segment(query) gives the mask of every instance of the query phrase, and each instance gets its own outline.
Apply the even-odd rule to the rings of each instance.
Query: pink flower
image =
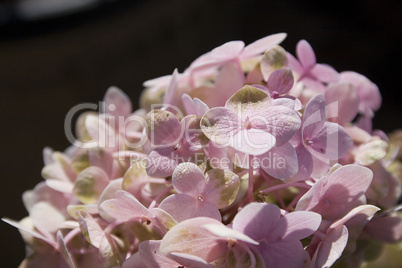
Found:
[[[296,211],[306,210],[320,213],[324,219],[332,220],[336,220],[344,216],[353,208],[362,203],[361,198],[364,200],[364,194],[367,190],[372,180],[373,174],[371,170],[365,167],[355,165],[335,166],[327,175],[319,179],[313,186],[299,201],[296,207]]]
[[[189,115],[183,118],[181,122],[171,112],[159,110],[153,110],[147,116],[147,136],[154,148],[148,156],[147,172],[150,176],[161,177],[171,176],[177,165],[183,162],[199,162],[204,160],[203,155],[204,155],[203,148],[207,140],[203,134],[199,129],[200,118],[193,115]]]
[[[177,193],[165,198],[158,207],[169,213],[178,222],[195,217],[210,217],[221,221],[221,216],[218,209],[229,206],[234,200],[239,189],[240,184],[239,177],[230,171],[219,169],[213,169],[208,171],[205,176],[199,167],[192,163],[188,162],[179,164],[174,171],[172,178],[172,184]]]
[[[314,52],[312,48],[308,42],[304,40],[298,42],[296,49],[298,60],[293,56],[289,53],[287,53],[288,63],[290,68],[294,71],[300,75],[297,81],[302,81],[306,86],[310,88],[318,91],[322,93],[326,89],[323,83],[336,82],[339,78],[339,74],[331,67],[327,65],[321,64],[316,64],[316,57]]]
[[[292,141],[293,145],[296,147],[296,151],[299,162],[298,172],[292,180],[297,181],[308,179],[313,171],[313,168],[318,171],[320,167],[324,168],[328,168],[327,160],[336,160],[342,157],[351,146],[352,142],[350,137],[342,127],[336,123],[328,122],[326,120],[326,105],[324,97],[321,95],[317,95],[312,98],[306,106],[302,120],[302,125],[299,132],[294,137]]]
[[[303,267],[304,263],[304,250],[300,240],[309,236],[315,232],[321,223],[321,216],[316,213],[304,211],[293,212],[281,217],[281,210],[276,206],[271,204],[255,203],[251,203],[242,209],[235,217],[233,223],[233,229],[242,233],[248,236],[259,243],[256,247],[263,259],[266,267],[287,267],[292,268],[299,267]]]

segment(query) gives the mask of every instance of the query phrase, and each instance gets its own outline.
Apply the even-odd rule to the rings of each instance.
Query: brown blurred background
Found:
[[[183,0],[164,1],[160,0],[138,1],[105,1],[91,9],[59,17],[32,21],[22,21],[11,5],[12,1],[0,3],[0,123],[1,160],[0,165],[0,215],[19,220],[27,214],[21,200],[22,192],[33,187],[41,181],[42,147],[49,146],[57,150],[64,150],[69,144],[64,134],[64,117],[73,106],[80,103],[101,101],[105,92],[110,85],[118,86],[128,94],[136,107],[143,81],[171,73],[177,67],[181,72],[198,56],[225,42],[233,40],[243,40],[246,44],[272,33],[287,32],[289,37],[281,44],[293,54],[298,40],[305,39],[312,45],[316,53],[318,62],[331,64],[337,71],[351,70],[364,74],[379,86],[383,96],[383,106],[376,116],[374,126],[389,132],[401,127],[401,77],[402,1],[337,1],[325,3],[321,1],[274,0],[270,1],[210,0],[187,1]],[[24,245],[17,230],[1,221],[1,267],[16,267],[24,257]]]

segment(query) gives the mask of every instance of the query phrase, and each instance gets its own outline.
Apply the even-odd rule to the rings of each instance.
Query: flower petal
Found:
[[[257,241],[267,238],[272,231],[275,227],[281,215],[280,210],[277,206],[271,204],[261,203],[250,203],[243,208],[235,217],[233,221],[233,229],[241,232],[253,239]]]
[[[314,52],[310,44],[305,40],[300,40],[297,45],[296,50],[296,52],[297,56],[304,68],[308,68],[311,67],[316,64],[316,57]]]
[[[339,73],[332,67],[328,65],[324,64],[316,64],[312,69],[310,72],[311,72],[311,74],[319,80],[326,83],[335,82],[338,80],[339,80]]]
[[[278,34],[273,34],[260,39],[246,46],[242,52],[241,55],[242,58],[246,58],[254,56],[263,53],[268,50],[282,42],[286,37],[288,35],[285,33],[276,33]]]
[[[160,250],[165,255],[175,252],[190,254],[201,258],[208,262],[213,261],[221,257],[226,253],[227,247],[227,241],[218,237],[201,226],[207,224],[221,224],[220,221],[210,218],[200,217],[197,218],[186,220],[178,224],[171,229],[166,234],[161,241]]]
[[[107,91],[104,98],[105,105],[104,109],[106,110],[104,112],[109,115],[119,117],[117,116],[121,116],[124,118],[128,117],[131,113],[132,111],[132,107],[131,102],[129,98],[123,91],[116,87],[111,86]]]
[[[197,217],[209,217],[217,220],[221,220],[221,216],[219,210],[213,205],[207,202],[202,200],[202,198],[198,199],[184,194],[173,194],[164,199],[159,206],[159,207],[167,212],[178,222]]]
[[[189,162],[185,162],[178,165],[175,169],[172,176],[172,182],[173,186],[177,192],[191,196],[196,197],[201,194],[204,188],[206,179],[203,172],[198,166],[193,163]]]
[[[271,233],[271,239],[274,239],[280,237],[282,241],[294,241],[303,239],[311,235],[317,230],[321,223],[321,215],[317,213],[306,211],[296,211],[286,215],[279,220],[276,230]]]
[[[180,141],[183,130],[182,131],[180,123],[175,115],[170,112],[166,111],[158,110],[153,110],[148,113],[146,118],[147,124],[146,128],[147,136],[152,145],[159,146],[161,145],[166,146],[175,145]]]
[[[294,82],[293,74],[292,73],[290,69],[291,68],[282,68],[275,71],[269,76],[268,81],[268,88],[271,92],[271,96],[276,94],[279,95],[287,94],[293,86]]]
[[[270,175],[278,179],[285,179],[290,177],[296,174],[298,169],[298,159],[294,147],[288,142],[282,145],[274,147],[266,153],[262,154],[263,155],[256,156],[261,168]]]
[[[218,169],[212,169],[207,172],[206,177],[206,181],[205,186],[202,192],[202,195],[206,201],[214,205],[219,209],[229,206],[235,199],[239,190],[240,186],[240,181],[239,176],[228,170]]]

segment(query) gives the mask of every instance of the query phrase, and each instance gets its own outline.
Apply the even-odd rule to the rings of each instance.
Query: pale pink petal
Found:
[[[2,222],[3,221],[18,229],[20,230],[18,231],[24,232],[34,237],[44,241],[56,248],[55,238],[54,237],[48,238],[39,233],[35,230],[33,225],[32,228],[30,228],[19,222],[6,218],[2,218]]]
[[[58,231],[57,234],[57,238],[58,248],[62,258],[63,258],[66,263],[67,263],[68,267],[74,268],[77,267],[77,266],[65,243],[64,239],[61,233],[61,231]]]
[[[160,240],[149,240],[142,242],[139,246],[139,253],[140,257],[146,268],[176,268],[181,265],[180,264],[161,253],[159,249],[161,242]],[[138,266],[128,266],[127,264],[127,268],[132,268]]]
[[[350,83],[340,82],[341,83],[330,84],[325,93],[326,104],[328,102],[327,117],[334,120],[342,125],[351,122],[356,116],[358,112],[359,103],[359,99],[356,88]]]
[[[203,153],[202,149],[206,147],[208,142],[207,138],[201,130],[200,123],[201,117],[194,115],[188,115],[182,119],[181,124],[182,129],[184,129],[184,132],[180,142],[173,147],[172,148],[176,153],[182,157],[192,158],[197,153]]]
[[[166,255],[173,252],[177,252],[189,254],[199,257],[208,262],[210,262],[222,257],[227,252],[227,240],[218,237],[201,226],[208,224],[221,224],[220,221],[210,218],[200,217],[197,218],[186,220],[178,224],[171,229],[169,231],[163,238],[160,247],[161,252]]]
[[[253,239],[257,241],[264,239],[269,236],[270,232],[274,229],[277,223],[280,218],[280,209],[276,206],[271,204],[261,203],[250,203],[241,210],[235,217],[233,221],[233,229],[241,232]]]
[[[122,185],[123,179],[121,178],[122,179],[117,179],[110,182],[109,184],[104,190],[98,201],[98,206],[104,201],[109,199],[113,199],[116,197],[116,193],[118,190],[122,190]]]
[[[294,241],[303,239],[313,234],[317,230],[321,223],[321,215],[317,213],[306,211],[297,211],[288,214],[283,217],[279,220],[276,228],[270,235],[270,239],[274,240],[280,238],[281,241]]]
[[[339,80],[339,73],[332,67],[328,65],[324,64],[316,64],[312,69],[310,72],[313,76],[317,78],[318,80],[326,83],[335,82]]]
[[[118,140],[116,132],[105,120],[97,116],[91,114],[86,117],[85,122],[85,126],[88,133],[91,138],[96,142],[94,147],[94,143],[90,142],[85,144],[89,148],[93,148],[97,146],[103,148],[111,148],[115,150],[118,149],[117,144]]]
[[[48,179],[47,181],[46,179],[46,184],[48,187],[53,189],[62,193],[66,193],[68,194],[72,193],[73,188],[74,184],[68,181],[61,181],[53,179]]]
[[[59,229],[64,221],[65,221],[65,217],[55,208],[51,204],[42,201],[34,205],[31,210],[29,216],[33,223],[36,229],[38,229],[40,233],[50,239],[53,239],[56,233]]]
[[[178,159],[175,159],[171,156],[174,156],[174,149],[170,147],[162,147],[156,149],[149,154],[146,165],[146,171],[149,176],[158,177],[164,177],[171,176],[178,163]]]
[[[178,85],[178,74],[179,76],[177,69],[175,69],[171,77],[171,79],[167,88],[164,96],[163,103],[164,105],[168,104],[169,105],[175,105],[176,103],[177,95],[176,93]]]
[[[365,167],[356,165],[347,165],[337,169],[330,176],[328,183],[325,187],[326,189],[325,196],[333,202],[340,203],[347,203],[351,202],[355,200],[359,197],[366,192],[372,180],[373,174],[371,170]]]
[[[219,145],[229,145],[229,141],[230,137],[234,135],[239,130],[240,126],[239,118],[236,113],[235,113],[229,109],[221,107],[211,108],[202,118],[201,123],[201,129],[204,134],[211,140]]]
[[[95,166],[90,166],[79,173],[75,182],[74,187],[72,191],[76,198],[80,201],[85,204],[96,204],[104,189],[109,183],[109,179],[105,172],[101,169]]]
[[[307,104],[303,116],[303,120],[302,131],[303,139],[308,139],[312,138],[315,134],[315,132],[319,130],[323,126],[326,119],[326,106],[325,99],[323,95],[315,95]]]
[[[220,220],[221,216],[219,211],[216,207],[211,204],[207,202],[202,200],[202,197],[196,199],[196,198],[183,194],[176,194],[169,196],[162,201],[159,207],[169,213],[175,220],[179,222],[183,221],[187,219],[198,217],[208,217]]]
[[[321,197],[326,193],[325,191],[325,187],[328,183],[328,177],[324,176],[317,181],[312,188],[303,195],[298,202],[295,209],[296,211],[307,210],[312,210],[317,206],[318,206],[321,200]]]
[[[267,92],[258,88],[253,86],[245,85],[232,96],[226,101],[225,107],[233,111],[239,117],[244,121],[249,117],[259,115],[260,110],[267,107],[271,105],[271,99]]]
[[[271,134],[275,137],[276,141],[275,145],[280,146],[288,142],[291,138],[301,126],[301,120],[299,115],[294,110],[284,106],[271,106],[260,111],[258,115],[250,117],[250,121],[254,128],[263,130]]]
[[[175,252],[171,252],[169,255],[170,257],[186,267],[193,268],[211,268],[215,267],[207,262],[201,258],[196,256],[184,253]]]
[[[294,71],[300,75],[302,75],[304,71],[304,69],[300,62],[292,55],[289,53],[287,53],[287,59],[289,67]]]
[[[207,224],[202,226],[202,227],[206,229],[215,235],[229,240],[230,239],[238,240],[246,242],[251,244],[258,245],[259,243],[246,235],[238,231],[232,229],[222,224]]]
[[[130,115],[132,111],[132,107],[131,102],[128,96],[122,91],[119,88],[111,86],[107,91],[104,98],[105,105],[104,110],[105,113],[109,115],[116,116],[116,117],[121,116],[124,118]]]
[[[364,224],[372,218],[374,214],[380,210],[381,209],[377,207],[372,205],[362,205],[353,209],[346,215],[339,220],[335,222],[330,226],[328,230],[333,229],[341,225],[344,225],[348,227],[353,226],[357,224]]]
[[[116,220],[123,221],[128,221],[134,219],[141,219],[145,217],[149,219],[155,216],[133,196],[127,192],[120,190],[116,192],[116,199],[112,199],[102,202],[99,208],[101,210],[105,213],[110,217]]]
[[[43,161],[45,166],[50,164],[54,162],[53,156],[52,156],[54,151],[53,150],[52,148],[48,147],[44,147],[43,152]]]
[[[195,106],[193,101],[189,95],[185,93],[185,94],[182,95],[181,100],[182,98],[182,103],[186,112],[186,114],[196,114],[195,107],[193,106]]]
[[[216,78],[215,83],[215,90],[216,94],[214,94],[213,100],[214,106],[224,106],[227,100],[241,88],[245,83],[245,77],[243,71],[239,66],[239,65],[233,62],[229,62],[221,66],[220,70]]]
[[[271,96],[287,94],[293,86],[294,82],[293,74],[292,73],[290,69],[291,68],[282,68],[275,71],[269,76],[268,81],[268,88],[271,94]]]
[[[195,115],[200,116],[202,117],[209,109],[209,108],[204,102],[197,98],[194,98],[193,103],[194,101]]]
[[[233,166],[232,160],[230,156],[230,153],[228,149],[230,147],[226,147],[218,145],[211,141],[210,141],[206,150],[206,154],[210,164],[212,168],[218,168],[223,169],[232,170]]]
[[[115,241],[111,236],[110,234],[106,233],[104,233],[106,234],[102,237],[99,249],[99,254],[103,263],[104,267],[120,267],[124,261],[125,260],[125,256],[123,256],[123,253],[119,251],[118,247]]]
[[[306,76],[299,80],[302,81],[306,88],[313,90],[315,92],[322,94],[325,92],[326,88],[326,86],[320,81],[317,78],[310,74],[309,74]]]
[[[102,229],[96,221],[90,214],[83,210],[79,211],[79,216],[78,220],[80,227],[81,231],[86,239],[90,243],[97,248],[99,248],[102,237],[104,235],[104,231]]]
[[[296,106],[296,101],[301,102],[297,99],[293,99],[287,96],[283,96],[273,100],[272,103],[272,105],[277,106],[284,106],[290,109],[294,110],[298,110]],[[297,103],[297,106],[299,106],[299,103]]]
[[[204,199],[208,202],[214,205],[219,209],[229,206],[235,199],[239,190],[240,186],[240,181],[239,176],[228,170],[218,169],[212,169],[207,172],[206,177],[206,181],[205,186],[201,194]]]
[[[288,35],[285,33],[276,33],[278,34],[273,34],[260,39],[246,46],[242,52],[241,55],[242,58],[246,58],[254,56],[263,53],[268,50],[282,42],[286,37]]]
[[[314,268],[329,267],[341,256],[343,251],[346,246],[348,238],[348,230],[345,226],[341,225],[334,229],[329,233],[324,241],[322,241],[315,253],[313,258]]]
[[[108,151],[101,148],[90,148],[88,151],[89,165],[97,167],[105,172],[107,177],[107,180],[109,180],[108,176],[111,176],[114,172],[114,159],[112,153],[108,152]]]
[[[316,63],[316,57],[314,52],[311,46],[308,42],[304,40],[300,40],[297,45],[296,50],[296,52],[297,56],[301,63],[305,68],[309,68],[315,65]]]
[[[174,226],[177,224],[177,221],[173,219],[173,217],[168,213],[164,210],[158,207],[159,208],[151,208],[150,211],[152,213],[155,215],[155,221],[152,223],[164,234]]]
[[[238,132],[229,137],[229,145],[235,149],[241,152],[252,155],[260,155],[265,153],[271,149],[275,145],[276,141],[275,137],[269,133],[263,130],[256,129],[250,128],[252,129],[242,129]]]
[[[67,208],[68,214],[73,218],[77,220],[78,220],[80,211],[84,211],[92,215],[94,215],[98,214],[98,206],[95,204],[91,205],[68,205]]]
[[[304,145],[300,144],[295,149],[297,156],[298,165],[298,169],[297,173],[289,180],[296,182],[297,181],[303,181],[309,179],[311,174],[313,170],[313,160],[311,154],[307,151],[309,150],[305,149]]]
[[[329,122],[325,122],[323,127],[315,131],[314,136],[310,136],[309,141],[305,145],[313,155],[319,159],[327,159],[336,160],[342,157],[346,152],[352,145],[352,141],[350,137],[346,132],[343,127],[335,123]]]
[[[364,76],[358,73],[350,71],[345,71],[340,74],[340,79],[344,81],[351,82],[356,88],[359,94],[360,102],[360,109],[359,107],[360,112],[364,112],[365,109],[368,108],[375,111],[379,109],[381,105],[382,99],[380,92],[377,86],[372,82]]]
[[[200,168],[195,164],[190,162],[186,162],[178,165],[175,169],[172,176],[172,182],[173,186],[178,193],[182,193],[196,198],[203,191],[205,184],[205,178],[204,174]]]
[[[276,45],[265,52],[263,56],[260,61],[260,70],[256,69],[255,70],[255,76],[259,78],[259,80],[254,80],[256,81],[260,81],[262,80],[267,81],[271,73],[276,70],[280,68],[282,68],[288,65],[287,53],[284,48],[278,45]],[[296,59],[295,59],[294,60],[298,63],[295,63],[300,65]],[[263,76],[261,80],[261,75]]]
[[[180,123],[176,116],[170,112],[166,111],[158,110],[153,110],[147,114],[146,120],[147,122],[146,133],[147,131],[147,136],[152,145],[161,146],[173,146],[179,142],[183,131]]]
[[[280,146],[273,147],[272,149],[262,155],[256,156],[261,168],[270,175],[278,179],[285,179],[290,177],[296,174],[298,169],[298,161],[295,149],[289,142],[287,142]]]
[[[242,41],[230,41],[216,48],[211,51],[211,57],[222,62],[226,60],[236,59],[240,54],[244,47],[244,42]]]

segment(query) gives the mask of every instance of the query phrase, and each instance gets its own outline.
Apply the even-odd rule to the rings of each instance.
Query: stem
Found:
[[[165,194],[169,192],[173,189],[173,186],[170,186],[166,188],[159,193],[154,199],[151,203],[149,207],[147,208],[149,209],[154,208],[156,205]]]
[[[309,189],[312,187],[308,185],[307,184],[298,182],[293,182],[295,183],[289,183],[281,184],[273,186],[270,186],[270,187],[266,189],[261,191],[261,193],[265,193],[264,194],[268,193],[272,191],[275,191],[279,189],[290,187],[298,187],[302,188]]]
[[[253,180],[254,170],[252,166],[252,163],[253,157],[251,154],[249,157],[249,168],[248,185],[248,194],[247,194],[249,202],[253,202],[254,201],[253,188]]]
[[[282,208],[282,209],[286,209],[286,206],[284,201],[277,191],[277,189],[275,189],[273,190],[276,197]],[[268,176],[265,172],[260,172],[267,182],[270,188],[272,187],[271,179]]]
[[[318,237],[319,239],[323,241],[324,240],[326,239],[326,234],[318,230],[317,229],[314,233],[314,236]]]
[[[67,245],[77,234],[81,233],[81,229],[80,228],[76,228],[72,230],[64,237],[64,243]]]
[[[300,191],[294,199],[289,204],[286,210],[289,212],[290,208],[294,207],[302,196],[307,192],[304,190],[300,190]]]
[[[166,180],[165,179],[155,178],[148,178],[148,182],[150,183],[161,184],[166,184]]]

